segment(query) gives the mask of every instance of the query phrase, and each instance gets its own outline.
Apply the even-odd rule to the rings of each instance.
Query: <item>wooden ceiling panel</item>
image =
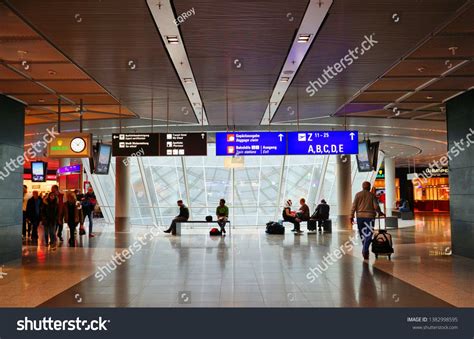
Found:
[[[461,58],[468,59],[474,56],[474,36],[464,36],[466,35],[454,36],[450,35],[444,36],[435,36],[409,56],[409,58],[444,58],[444,61],[454,58]],[[450,49],[452,47],[456,48],[454,50]]]
[[[70,63],[63,62],[61,63],[37,63],[31,64],[27,74],[36,80],[56,80],[85,79],[90,79],[89,76],[82,71],[75,65]],[[23,69],[20,64],[11,65],[22,71]]]
[[[40,94],[43,93],[47,93],[47,90],[31,81],[27,80],[0,80],[0,93],[10,94],[15,93],[20,93],[24,94],[31,93],[36,93]]]
[[[377,81],[366,90],[369,91],[379,91],[383,90],[402,91],[407,90],[405,91],[415,90],[419,86],[428,81],[426,78],[382,78]]]
[[[474,77],[445,77],[425,88],[425,90],[466,90],[474,86]]]
[[[386,74],[385,77],[389,77],[394,76],[398,77],[402,76],[407,77],[407,76],[418,77],[435,77],[439,76],[453,67],[457,65],[464,60],[451,60],[450,63],[446,64],[446,60],[405,60],[401,62]]]
[[[59,93],[78,93],[76,94],[85,93],[106,93],[104,89],[95,82],[89,79],[83,80],[66,80],[54,81],[50,80],[41,82],[50,88],[51,88]]]
[[[20,80],[24,79],[22,76],[4,66],[0,64],[0,80]]]
[[[432,103],[441,102],[445,99],[459,92],[455,91],[421,91],[416,93],[415,93],[409,97],[404,100],[404,102],[421,102]]]
[[[394,101],[400,97],[405,94],[405,92],[399,91],[394,91],[392,92],[364,92],[359,95],[353,102],[385,102],[389,103]]]

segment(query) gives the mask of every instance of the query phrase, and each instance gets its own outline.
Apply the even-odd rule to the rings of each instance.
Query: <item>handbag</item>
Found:
[[[79,235],[85,235],[86,233],[85,229],[83,225],[80,225],[79,231]]]

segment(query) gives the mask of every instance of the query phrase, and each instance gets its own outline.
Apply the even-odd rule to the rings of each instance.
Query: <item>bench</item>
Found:
[[[332,231],[332,223],[331,219],[328,219],[324,221],[323,225],[323,229],[325,233],[331,233]],[[283,220],[283,225],[286,223],[293,225],[294,224],[289,221]],[[308,221],[306,220],[304,220],[300,222],[300,226],[302,223],[306,223],[306,225]],[[314,232],[316,232],[317,228],[316,229]],[[312,231],[307,231],[310,232]]]
[[[201,221],[197,221],[193,220],[194,221],[180,221],[176,223],[176,235],[181,235],[181,224],[213,224],[213,223],[218,225],[218,224],[217,220],[209,221],[204,221],[206,220]],[[229,236],[231,232],[231,223],[229,219],[228,221],[227,219],[226,224],[229,224],[229,229],[228,227],[229,232]]]
[[[401,219],[404,220],[413,220],[414,218],[414,213],[411,211],[407,212],[401,212]]]

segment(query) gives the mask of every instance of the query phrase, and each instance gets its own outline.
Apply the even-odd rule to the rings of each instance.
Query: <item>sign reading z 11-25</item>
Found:
[[[118,133],[112,135],[112,155],[128,157],[135,156],[203,156],[207,155],[207,133]]]

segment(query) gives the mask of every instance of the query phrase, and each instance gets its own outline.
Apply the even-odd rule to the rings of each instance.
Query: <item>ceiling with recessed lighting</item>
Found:
[[[0,51],[0,58],[31,77],[15,87],[16,74],[10,74],[10,68],[0,73],[0,92],[12,94],[27,102],[30,116],[40,108],[54,120],[58,95],[67,95],[76,105],[64,105],[71,119],[65,128],[74,128],[80,99],[98,120],[83,125],[95,134],[106,139],[117,126],[117,122],[101,119],[99,107],[114,115],[119,109],[137,117],[123,121],[122,129],[147,130],[152,122],[158,128],[221,130],[237,128],[270,129],[328,129],[355,128],[374,139],[382,140],[382,145],[399,144],[423,150],[415,158],[425,162],[446,150],[446,135],[444,101],[473,87],[474,71],[474,4],[467,0],[376,1],[348,0],[318,1],[301,0],[290,2],[285,0],[229,1],[206,0],[152,1],[125,0],[107,1],[73,1],[45,0],[38,3],[25,0],[5,0],[1,17],[9,17],[11,37],[0,31],[1,42],[9,52]],[[328,66],[334,66],[371,36],[377,43],[335,74],[312,96],[308,91],[309,84],[323,77]],[[37,91],[37,80],[57,91],[44,97]],[[397,152],[401,164],[414,155],[407,152]],[[303,54],[293,48],[304,45]],[[13,78],[3,84],[6,74]],[[22,62],[26,60],[30,68],[26,70]],[[27,123],[42,123],[30,119]],[[271,115],[270,127],[266,120]],[[181,22],[174,22],[180,16]]]

